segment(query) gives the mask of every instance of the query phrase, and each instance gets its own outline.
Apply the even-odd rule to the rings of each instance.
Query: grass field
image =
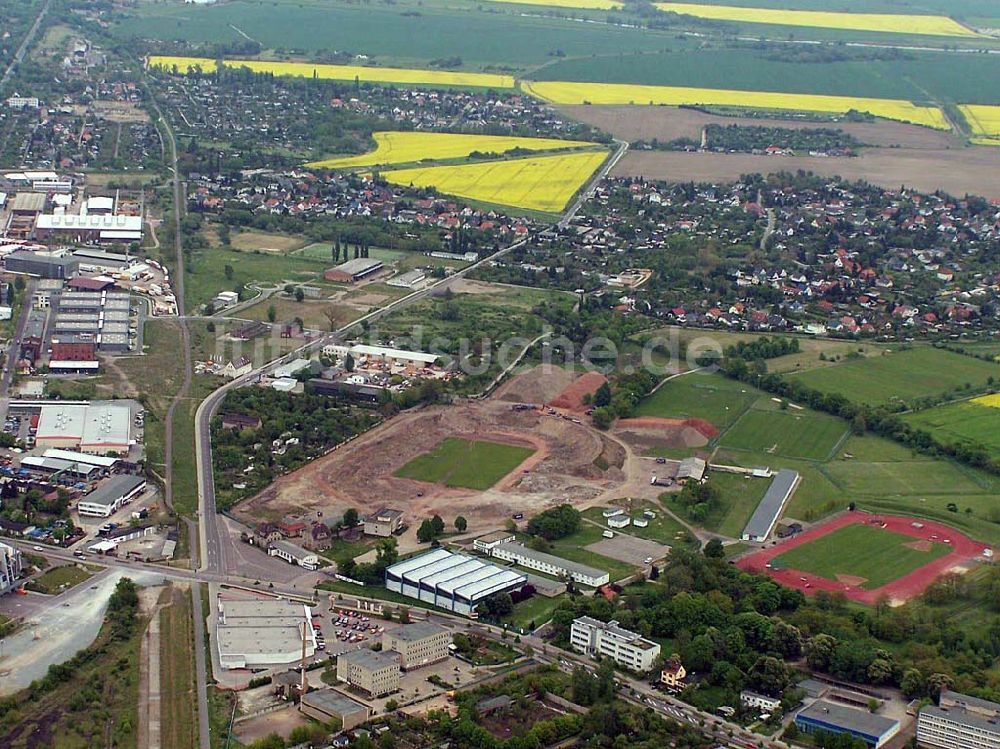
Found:
[[[226,67],[237,69],[245,67],[255,72],[285,76],[330,79],[334,80],[417,85],[451,86],[466,88],[510,89],[514,87],[514,79],[510,76],[493,74],[400,68],[335,65],[315,63],[232,59],[223,61]],[[176,69],[179,74],[184,74],[193,67],[209,72],[215,69],[217,62],[208,58],[165,56],[150,56],[149,67],[171,71]]]
[[[969,125],[974,143],[986,145],[1000,145],[1000,106],[980,105],[960,105],[959,109]]]
[[[905,414],[904,419],[911,424],[929,431],[948,443],[970,443],[982,445],[995,457],[1000,457],[1000,410],[989,404],[996,396],[986,396],[962,402],[947,404],[926,410]]]
[[[789,26],[810,27],[873,32],[914,34],[959,37],[979,37],[977,33],[948,17],[904,14],[853,13],[752,8],[733,6],[667,2],[654,4],[658,9],[711,20]]]
[[[177,749],[195,749],[198,745],[196,723],[195,676],[194,665],[194,640],[191,596],[188,589],[170,585],[162,595],[161,601],[168,604],[159,612],[160,638],[161,735],[163,745]]]
[[[63,565],[48,570],[27,585],[29,589],[48,594],[56,594],[88,580],[93,574],[87,570],[77,565]]]
[[[530,82],[525,80],[522,85],[523,90],[545,101],[565,105],[591,104],[616,105],[638,104],[681,106],[686,105],[716,106],[762,110],[812,112],[830,114],[844,114],[851,110],[867,112],[876,117],[926,126],[934,129],[949,130],[950,126],[942,111],[938,107],[918,105],[906,100],[726,89],[555,81]]]
[[[304,283],[315,279],[330,265],[329,261],[315,260],[298,255],[246,252],[218,247],[193,253],[190,271],[185,279],[186,302],[190,310],[208,302],[221,291],[234,289],[237,285],[257,282],[269,286],[291,282]],[[232,269],[231,277],[226,276],[226,265]]]
[[[826,460],[847,431],[847,425],[840,419],[812,413],[803,413],[792,410],[785,411],[763,410],[755,407],[749,410],[721,437],[720,444],[725,447],[814,460]]]
[[[849,360],[834,366],[787,375],[822,392],[837,393],[855,402],[871,404],[879,404],[928,396],[937,396],[968,384],[977,387],[986,386],[989,377],[1000,377],[1000,368],[997,364],[930,347],[917,347],[912,349]]]
[[[636,416],[647,416],[669,418],[700,418],[710,422],[721,431],[732,425],[759,397],[760,393],[746,385],[717,374],[707,374],[695,373],[676,378],[665,383],[652,395],[641,402],[636,410]]]
[[[491,487],[534,453],[532,449],[479,440],[468,440],[460,438],[447,438],[429,452],[410,461],[393,474],[399,477],[443,484],[447,486],[484,490]]]
[[[587,142],[541,138],[425,132],[380,131],[372,134],[377,146],[375,150],[361,155],[331,158],[312,162],[304,166],[311,168],[335,169],[404,164],[429,161],[468,158],[473,152],[499,154],[515,149],[538,151],[558,150],[594,146]]]
[[[684,526],[660,507],[652,503],[643,504],[638,502],[633,504],[631,513],[633,517],[638,517],[646,510],[654,511],[656,518],[647,518],[649,524],[645,527],[629,526],[626,531],[627,535],[649,540],[673,547],[688,547],[694,544],[695,540]],[[582,513],[584,518],[599,524],[602,530],[606,527],[606,521],[602,514],[603,507],[588,508]]]
[[[770,484],[770,480],[761,478],[749,478],[743,475],[718,472],[711,472],[710,483],[719,490],[720,498],[718,505],[710,511],[703,524],[706,529],[733,538],[739,538],[745,526]]]
[[[577,153],[473,164],[406,169],[382,172],[382,176],[392,184],[425,188],[434,187],[438,192],[480,202],[548,213],[557,213],[563,210],[576,193],[600,166],[607,156],[606,151]]]
[[[623,3],[616,0],[489,0],[493,2],[507,3],[514,4],[535,5],[562,8],[569,8],[589,10],[608,10],[619,9],[623,7]]]
[[[907,546],[915,540],[911,537],[864,525],[852,524],[790,550],[774,559],[772,565],[817,575],[830,580],[837,580],[839,575],[864,578],[863,589],[871,590],[898,579],[923,566],[950,553],[952,548],[945,544],[931,542],[930,551],[923,551]]]

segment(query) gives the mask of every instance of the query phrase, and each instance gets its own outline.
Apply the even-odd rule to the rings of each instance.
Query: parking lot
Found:
[[[637,566],[660,560],[669,552],[671,547],[620,533],[613,538],[604,538],[585,547],[588,551],[620,561]]]

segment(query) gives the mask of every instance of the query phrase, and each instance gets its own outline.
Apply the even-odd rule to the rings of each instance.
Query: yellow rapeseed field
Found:
[[[564,8],[572,8],[590,10],[609,10],[623,8],[623,3],[616,0],[491,0],[494,2],[530,5],[546,6]]]
[[[372,133],[377,145],[376,150],[360,155],[327,159],[305,164],[311,168],[346,168],[401,164],[430,160],[454,159],[467,157],[473,152],[501,154],[515,148],[536,151],[567,149],[595,145],[587,142],[540,138],[423,132],[383,131]]]
[[[402,186],[433,187],[442,193],[466,199],[542,212],[557,213],[563,210],[577,191],[581,188],[599,167],[607,156],[607,152],[583,152],[472,164],[405,169],[382,172],[381,176],[391,183]]]
[[[513,76],[467,72],[321,64],[316,63],[249,60],[225,60],[224,65],[234,68],[246,67],[256,72],[266,72],[281,76],[316,77],[327,79],[351,81],[357,79],[363,82],[420,85],[434,85],[507,89],[514,88]],[[215,60],[206,58],[165,56],[150,56],[148,66],[170,69],[176,65],[179,73],[185,74],[188,68],[198,66],[207,71],[215,70]]]
[[[990,105],[960,105],[959,108],[970,127],[972,132],[972,143],[984,145],[1000,145],[1000,106]]]
[[[655,4],[658,9],[714,20],[806,27],[815,27],[859,31],[963,37],[978,37],[977,33],[948,17],[932,15],[886,14],[788,10],[685,3],[666,2]]]
[[[597,105],[694,105],[798,111],[832,114],[842,114],[852,109],[887,119],[911,123],[942,130],[951,129],[940,108],[918,105],[903,100],[772,92],[643,85],[570,82],[524,82],[521,86],[526,92],[551,103],[567,105],[589,103]]]
[[[978,397],[971,400],[971,403],[982,406],[993,408],[1000,408],[1000,393],[992,394]]]

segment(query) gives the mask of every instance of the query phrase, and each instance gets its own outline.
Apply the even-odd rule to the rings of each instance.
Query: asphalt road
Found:
[[[30,45],[36,34],[41,23],[48,11],[51,4],[51,0],[47,0],[35,20],[25,37],[11,62],[0,79],[0,88],[7,84],[15,69],[23,59]]]
[[[11,398],[10,393],[10,388],[12,381],[16,362],[19,357],[21,344],[28,314],[31,309],[33,296],[37,283],[36,279],[31,278],[27,282],[22,300],[20,313],[15,326],[15,330],[6,354],[3,371],[0,377],[0,423],[6,420]]]

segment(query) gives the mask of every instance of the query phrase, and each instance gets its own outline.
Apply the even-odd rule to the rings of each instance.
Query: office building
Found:
[[[26,251],[16,251],[4,257],[4,266],[8,272],[35,276],[46,279],[67,279],[79,273],[79,261],[70,255],[52,255]]]
[[[572,648],[591,657],[609,657],[622,667],[638,673],[645,673],[651,670],[660,653],[660,645],[644,638],[638,634],[621,628],[616,621],[604,622],[585,616],[573,620],[570,640]]]
[[[449,646],[452,640],[450,633],[441,627],[425,622],[419,622],[401,626],[397,629],[382,634],[382,652],[394,651],[400,655],[400,667],[405,670],[409,670],[432,664],[446,659],[449,654]]]
[[[362,649],[341,655],[337,658],[337,677],[339,681],[345,682],[352,687],[364,692],[374,699],[398,691],[400,682],[400,657],[398,653],[390,652],[376,652],[363,647]]]
[[[570,579],[577,583],[592,587],[598,587],[609,582],[609,572],[558,557],[554,555],[534,550],[517,543],[502,543],[495,547],[490,554],[495,558],[505,560],[554,577]]]
[[[821,731],[840,734],[848,734],[862,740],[870,749],[878,749],[896,735],[900,728],[899,721],[825,700],[818,700],[802,710],[795,716],[795,723],[800,731],[811,734]]]
[[[917,741],[922,746],[934,749],[1000,749],[1000,704],[950,691],[943,691],[937,705],[928,705],[920,710],[917,728]]]

